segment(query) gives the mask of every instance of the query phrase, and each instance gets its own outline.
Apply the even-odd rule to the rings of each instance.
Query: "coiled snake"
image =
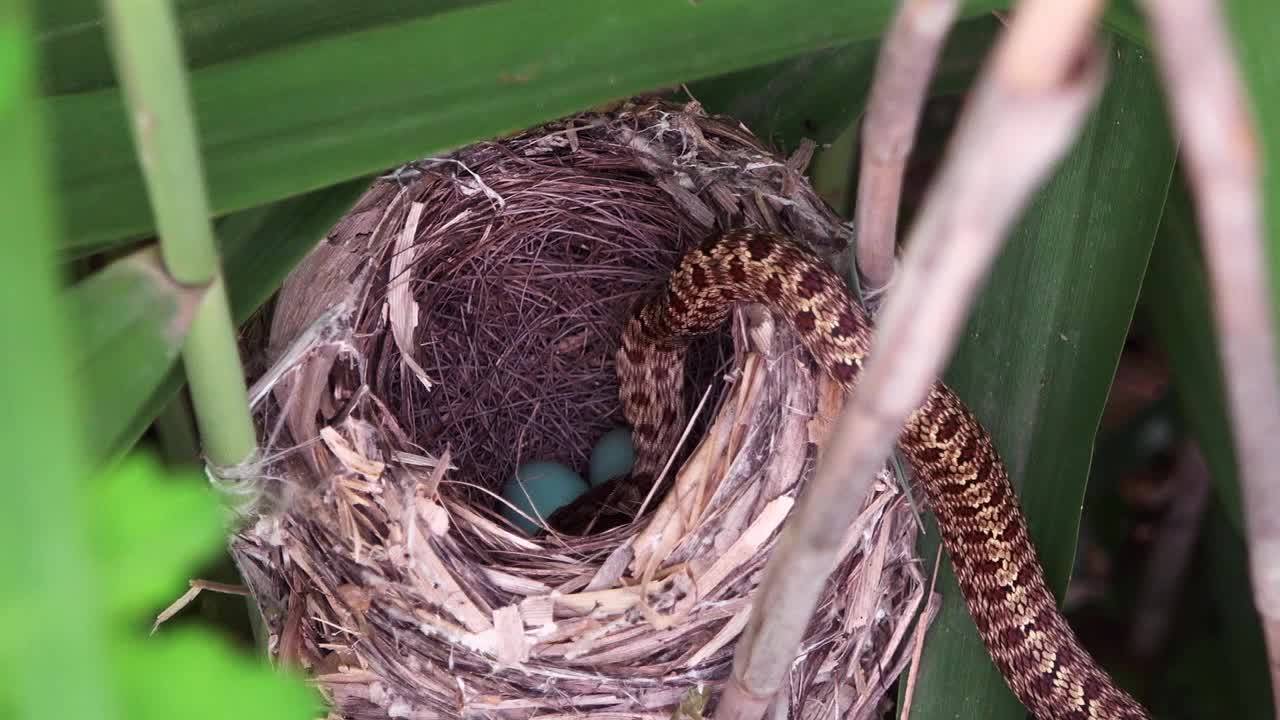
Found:
[[[1151,716],[1103,671],[1076,638],[1050,593],[1003,463],[983,426],[952,391],[939,381],[909,419],[898,443],[924,488],[974,622],[997,667],[1021,702],[1040,720],[1135,720]],[[684,256],[662,293],[638,308],[629,319],[616,360],[622,406],[633,433],[637,461],[631,474],[600,487],[548,518],[552,527],[571,532],[629,521],[674,448],[684,425],[683,376],[686,342],[721,326],[736,303],[760,303],[786,321],[821,367],[848,391],[854,390],[870,341],[870,320],[848,293],[843,282],[811,249],[785,236],[753,231],[732,231],[714,236]]]

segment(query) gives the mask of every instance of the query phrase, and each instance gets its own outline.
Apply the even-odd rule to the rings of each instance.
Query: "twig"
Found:
[[[1269,653],[1273,691],[1280,703],[1280,484],[1273,481],[1280,461],[1280,388],[1277,384],[1277,358],[1263,238],[1258,148],[1245,94],[1218,3],[1211,0],[1143,0],[1175,125],[1183,146],[1189,182],[1195,198],[1214,299],[1214,309],[1239,461],[1255,603],[1262,617]]]
[[[717,718],[759,719],[781,685],[829,573],[843,533],[864,502],[874,474],[881,468],[909,414],[917,407],[949,357],[968,309],[1016,214],[1071,142],[1102,87],[1106,55],[1094,38],[1093,24],[1101,10],[1099,1],[1064,3],[1053,0],[1024,0],[978,83],[951,143],[949,155],[926,199],[889,299],[857,392],[849,400],[817,469],[766,568]]]
[[[186,592],[167,607],[156,617],[151,630],[151,634],[155,634],[161,624],[167,621],[187,606],[204,590],[208,590],[231,595],[250,596],[250,590],[245,586],[198,579],[189,581],[189,588]]]
[[[906,683],[900,716],[900,720],[909,720],[923,649],[924,637],[933,617],[941,607],[941,596],[935,593],[938,570],[942,565],[941,560],[942,546],[939,544],[933,565],[933,571],[927,592],[928,598],[928,604],[915,633],[911,663]]]
[[[858,268],[870,292],[882,288],[890,282],[894,266],[900,196],[906,161],[912,147],[927,89],[943,43],[954,20],[958,5],[957,0],[903,0],[901,7],[886,35],[879,58],[862,133],[862,144],[856,210]]]

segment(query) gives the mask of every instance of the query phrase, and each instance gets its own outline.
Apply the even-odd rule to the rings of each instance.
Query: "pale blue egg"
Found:
[[[630,472],[634,464],[635,454],[630,429],[618,428],[604,435],[593,448],[589,463],[589,477],[591,486],[600,485],[616,477]]]
[[[576,473],[560,463],[544,461],[531,461],[518,467],[515,476],[504,485],[502,495],[504,499],[530,517],[540,517],[545,521],[552,513],[576,499],[588,489],[587,483]],[[506,504],[501,504],[501,514],[529,535],[541,530],[538,526]]]

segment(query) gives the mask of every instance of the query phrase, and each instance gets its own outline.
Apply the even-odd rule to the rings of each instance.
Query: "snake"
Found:
[[[628,315],[615,361],[621,405],[632,432],[636,458],[631,472],[598,486],[548,518],[549,525],[562,532],[578,534],[630,522],[676,447],[685,422],[683,391],[686,348],[693,338],[721,328],[736,305],[760,304],[789,327],[819,367],[848,393],[854,391],[871,343],[872,323],[838,274],[807,244],[782,233],[737,229],[710,234],[703,242],[686,252],[660,292],[640,302]],[[898,445],[933,511],[967,608],[990,656],[1014,695],[1039,720],[1141,720],[1151,714],[1118,685],[1081,644],[1051,593],[1003,461],[984,426],[953,391],[940,381],[934,383],[899,435]]]

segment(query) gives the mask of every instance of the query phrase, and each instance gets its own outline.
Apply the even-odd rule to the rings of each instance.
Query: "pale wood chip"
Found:
[[[520,601],[519,606],[520,613],[525,625],[534,628],[542,628],[554,626],[556,622],[554,616],[555,603],[553,598],[545,595],[528,597]]]
[[[712,591],[732,573],[754,556],[773,534],[786,518],[795,502],[791,496],[781,496],[768,503],[755,520],[739,538],[704,572],[696,578],[698,591],[704,597],[708,597]]]
[[[336,429],[327,426],[320,429],[320,436],[330,451],[350,471],[372,480],[380,478],[385,469],[385,464],[379,461],[368,458],[358,452],[347,439],[342,436]]]
[[[738,637],[746,626],[751,614],[751,605],[748,601],[711,639],[696,651],[683,663],[683,667],[690,668],[700,665],[717,652]]]
[[[436,552],[430,539],[423,534],[410,553],[419,592],[426,599],[437,603],[455,616],[470,632],[481,632],[491,628],[492,624],[486,614],[477,607],[462,589],[457,580]]]
[[[519,607],[515,605],[508,605],[493,611],[493,624],[496,637],[496,653],[499,663],[506,666],[517,665],[528,660],[529,656],[529,646],[524,631],[524,624]]]
[[[482,567],[478,570],[489,582],[502,591],[524,596],[531,596],[546,595],[550,593],[552,588],[544,583],[534,579],[509,573],[496,568],[488,567]]]

